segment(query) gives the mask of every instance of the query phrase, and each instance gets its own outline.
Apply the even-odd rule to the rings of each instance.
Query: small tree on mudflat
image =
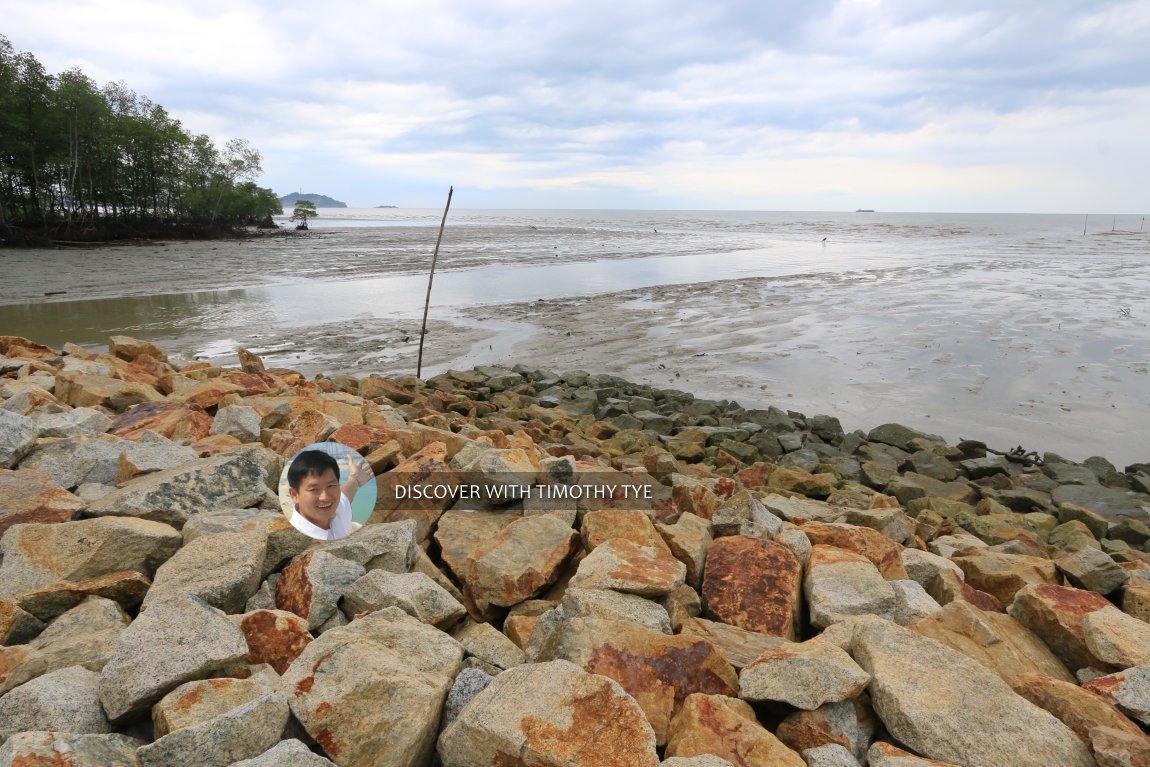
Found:
[[[297,200],[290,220],[302,222],[296,227],[300,229],[308,229],[308,218],[315,218],[319,215],[316,209],[315,203],[309,200]]]

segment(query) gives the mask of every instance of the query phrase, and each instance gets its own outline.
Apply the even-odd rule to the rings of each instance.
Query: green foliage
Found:
[[[101,87],[75,67],[55,76],[49,75],[31,53],[16,52],[9,41],[0,34],[0,229],[11,225],[71,227],[94,227],[123,224],[192,222],[223,226],[250,223],[282,210],[275,193],[253,183],[262,171],[260,154],[241,139],[233,139],[219,149],[208,136],[191,134],[162,108],[118,82]]]
[[[301,199],[296,201],[291,219],[294,221],[301,221],[305,228],[309,218],[315,218],[319,216],[315,203],[309,200]]]

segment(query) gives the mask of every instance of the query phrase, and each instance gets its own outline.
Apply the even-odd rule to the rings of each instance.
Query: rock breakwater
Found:
[[[1077,464],[1048,453],[1039,462],[995,454],[976,440],[956,444],[895,424],[846,433],[833,416],[747,408],[586,372],[484,367],[422,379],[373,375],[306,378],[242,351],[237,367],[175,363],[155,344],[116,336],[101,355],[72,345],[56,351],[21,338],[0,338],[0,765],[383,765],[399,767],[728,767],[849,765],[1077,766],[1150,765],[1150,463],[1117,468],[1099,457]],[[336,441],[360,453],[376,474],[377,500],[364,524],[342,540],[314,541],[291,526],[278,496],[284,463],[309,444]],[[411,486],[452,490],[412,494]]]

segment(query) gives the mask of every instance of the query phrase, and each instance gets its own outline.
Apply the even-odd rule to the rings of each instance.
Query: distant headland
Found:
[[[295,203],[300,200],[305,200],[313,202],[317,208],[344,208],[348,207],[346,203],[341,201],[336,200],[325,195],[309,193],[305,194],[297,193],[291,193],[280,198],[280,202],[285,208],[294,207]]]

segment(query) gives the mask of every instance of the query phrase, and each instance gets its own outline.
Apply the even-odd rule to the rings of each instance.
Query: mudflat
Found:
[[[703,255],[714,260],[713,278],[678,284],[675,274],[628,275],[630,289],[570,288],[545,275],[573,262],[614,275],[623,266],[648,262],[663,241],[673,255],[685,249],[672,235],[637,248],[568,248],[557,256],[558,244],[582,236],[576,230],[546,233],[536,247],[518,246],[508,233],[478,227],[458,230],[441,256],[436,285],[446,296],[433,306],[424,359],[424,375],[490,363],[519,363],[562,371],[576,368],[612,372],[637,382],[682,388],[706,397],[734,399],[747,408],[770,405],[838,416],[849,430],[894,420],[951,439],[978,438],[1003,451],[1021,443],[1029,450],[1052,451],[1075,460],[1099,454],[1120,465],[1148,458],[1144,435],[1150,423],[1150,265],[1125,257],[1099,257],[1112,239],[1096,235],[1089,257],[1048,259],[1038,252],[981,258],[863,259],[836,269],[789,267],[784,275],[724,270],[723,253]],[[0,324],[7,331],[53,344],[43,312],[58,303],[66,318],[89,311],[87,339],[61,327],[62,338],[97,345],[112,331],[155,337],[169,351],[187,358],[230,359],[238,346],[256,349],[270,362],[310,373],[351,371],[414,373],[432,230],[427,227],[315,231],[307,237],[270,237],[234,242],[172,242],[82,250],[7,251],[0,254],[6,272],[0,295]],[[452,283],[480,285],[493,274],[501,287],[529,274],[510,294],[547,296],[531,300],[500,301],[495,291],[453,292]],[[514,263],[483,245],[494,237],[514,243]],[[1134,234],[1121,242],[1126,251],[1135,252],[1150,236]],[[130,317],[117,324],[116,299],[131,301]],[[696,257],[685,253],[662,261],[687,264]]]

